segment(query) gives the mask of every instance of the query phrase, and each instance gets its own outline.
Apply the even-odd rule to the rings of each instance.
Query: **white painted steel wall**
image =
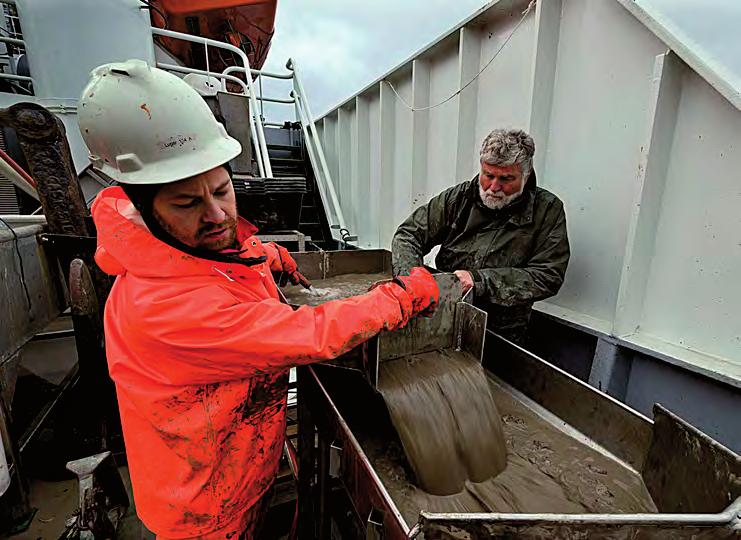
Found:
[[[470,81],[496,52],[521,17],[528,1],[503,0],[493,3],[320,119],[318,124],[343,210],[361,248],[388,247],[395,228],[412,210],[443,189],[475,175],[479,142],[493,127],[523,127],[535,135],[538,182],[559,195],[565,203],[573,255],[564,287],[557,297],[537,305],[539,309],[590,332],[613,336],[622,344],[660,356],[670,362],[739,384],[741,380],[741,182],[741,91],[667,31],[665,27],[630,0],[540,0],[500,54],[475,82],[449,102],[432,110],[411,112],[383,80],[391,81],[404,98],[418,108],[438,103]]]
[[[154,53],[149,12],[142,9],[143,4],[138,0],[16,0],[34,87],[34,97],[0,93],[0,107],[6,107],[21,101],[33,101],[46,107],[59,116],[65,124],[75,166],[78,172],[89,165],[88,152],[77,127],[76,114],[77,100],[88,79],[91,70],[104,63],[139,58],[154,64]]]

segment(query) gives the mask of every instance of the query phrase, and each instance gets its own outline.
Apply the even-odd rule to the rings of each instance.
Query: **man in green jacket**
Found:
[[[473,289],[475,304],[489,313],[489,327],[505,337],[522,343],[534,302],[555,295],[562,285],[570,254],[563,204],[556,195],[536,185],[536,176],[532,164],[535,147],[532,137],[522,130],[494,130],[484,139],[480,152],[480,173],[473,179],[447,189],[413,212],[411,216],[398,227],[392,242],[394,274],[402,274],[421,264],[424,256],[435,246],[441,245],[435,261],[439,270],[456,273],[466,291]]]

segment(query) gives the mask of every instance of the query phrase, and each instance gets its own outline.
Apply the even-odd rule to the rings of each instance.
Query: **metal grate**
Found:
[[[10,180],[5,176],[0,173],[0,214],[19,214],[20,208],[16,191],[14,186]],[[7,145],[5,140],[4,131],[0,128],[0,148],[7,152]]]
[[[14,185],[4,176],[0,175],[0,214],[19,214],[20,210]]]

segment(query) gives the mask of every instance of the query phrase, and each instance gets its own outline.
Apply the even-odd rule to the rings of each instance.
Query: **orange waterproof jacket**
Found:
[[[269,267],[276,250],[264,247],[254,235],[255,229],[242,219],[239,226],[244,258],[267,256],[268,261],[252,265],[216,262],[188,255],[154,238],[120,187],[103,189],[91,208],[98,232],[96,262],[104,271],[117,277],[105,307],[105,335],[109,370],[116,387],[136,506],[143,523],[157,534],[171,538],[189,538],[219,530],[254,504],[269,487],[276,473],[284,439],[288,373],[290,367],[336,357],[383,330],[405,324],[412,309],[409,297],[400,286],[390,283],[358,297],[295,310],[280,301]]]

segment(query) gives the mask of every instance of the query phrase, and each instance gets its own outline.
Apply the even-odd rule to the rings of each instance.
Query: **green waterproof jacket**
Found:
[[[489,313],[489,327],[513,339],[521,338],[529,320],[533,302],[555,295],[562,285],[570,254],[564,208],[559,198],[550,192],[536,185],[536,175],[532,172],[521,197],[501,210],[489,210],[482,202],[479,195],[478,178],[453,186],[430,200],[428,204],[417,209],[397,229],[392,242],[392,262],[395,275],[408,273],[411,268],[421,265],[425,254],[437,245],[441,246],[435,262],[438,269],[444,271],[467,270],[473,275],[475,304]]]

